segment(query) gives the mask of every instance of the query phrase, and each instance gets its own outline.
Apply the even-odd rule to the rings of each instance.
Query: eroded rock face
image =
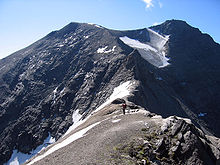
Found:
[[[214,43],[210,37],[201,33],[198,29],[193,28],[186,24],[180,21],[167,21],[164,24],[151,28],[163,35],[170,35],[169,40],[165,46],[170,65],[163,68],[159,68],[155,67],[142,58],[139,52],[130,47],[121,41],[120,38],[126,36],[144,43],[150,42],[150,37],[148,29],[144,29],[129,31],[114,31],[88,24],[71,23],[59,31],[52,32],[45,37],[26,48],[19,51],[4,59],[0,60],[0,137],[0,164],[7,161],[11,156],[13,149],[17,149],[22,152],[27,153],[41,144],[46,137],[50,134],[57,139],[61,137],[73,123],[72,119],[72,115],[74,111],[78,110],[84,117],[99,106],[106,101],[113,91],[113,89],[121,83],[130,80],[135,80],[139,82],[138,86],[128,100],[134,102],[133,108],[139,105],[151,111],[159,114],[165,117],[172,115],[176,115],[191,118],[193,122],[199,125],[209,132],[220,135],[219,130],[219,94],[219,57],[220,49],[218,44]],[[205,117],[200,118],[196,115],[200,112],[207,113]]]
[[[114,154],[115,161],[119,161],[120,163],[124,164],[125,160],[122,158],[129,160],[134,163],[143,164],[189,164],[206,164],[208,165],[213,164],[213,165],[218,163],[219,159],[216,153],[219,153],[219,149],[218,147],[211,149],[211,146],[217,144],[216,142],[212,143],[205,135],[192,124],[188,123],[182,119],[177,119],[175,116],[168,119],[163,119],[163,122],[168,122],[167,129],[161,129],[160,130],[158,126],[142,128],[141,131],[143,133],[138,135],[129,142],[116,146]]]

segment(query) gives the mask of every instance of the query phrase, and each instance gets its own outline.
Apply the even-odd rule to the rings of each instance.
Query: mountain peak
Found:
[[[159,25],[153,26],[151,28],[162,33],[166,34],[183,35],[183,33],[193,32],[199,34],[197,33],[201,33],[199,29],[197,28],[195,28],[190,25],[185,21],[180,20],[176,20],[172,19],[173,20],[168,20],[163,23]]]
[[[182,20],[170,19],[172,20],[167,20],[162,24],[178,24],[185,25],[183,24],[188,25],[188,24],[186,21]]]
[[[163,26],[178,27],[182,27],[180,28],[188,27],[192,27],[185,21],[181,20],[171,19],[172,20],[167,20],[161,24],[154,26],[155,27],[159,26]]]
[[[177,116],[188,118],[205,132],[220,136],[219,104],[220,96],[220,88],[219,84],[220,80],[219,46],[215,45],[213,41],[204,39],[203,34],[183,21],[175,20],[169,20],[162,24],[148,29],[144,29],[125,31],[110,30],[94,24],[72,22],[60,30],[53,32],[31,45],[0,61],[0,164],[7,162],[13,153],[21,152],[27,154],[42,144],[47,138],[52,137],[57,140],[61,138],[73,124],[77,122],[80,116],[82,121],[99,107],[111,101],[114,96],[129,96],[124,98],[135,110],[138,105],[146,110],[164,117]],[[98,114],[98,119],[102,120],[106,117],[114,117],[114,110],[103,114]],[[130,118],[126,115],[122,117],[126,124]],[[104,134],[112,128],[111,124],[106,131],[99,134]],[[115,109],[120,110],[120,104]],[[130,129],[125,123],[126,130]],[[125,91],[120,89],[130,89]],[[162,143],[167,141],[162,139]],[[83,150],[82,146],[78,147]]]

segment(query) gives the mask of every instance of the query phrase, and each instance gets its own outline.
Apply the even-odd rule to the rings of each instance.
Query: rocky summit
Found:
[[[12,158],[16,154],[31,155],[33,151],[43,144],[48,137],[53,137],[57,141],[26,163],[47,164],[208,164],[219,164],[220,149],[219,145],[220,127],[220,45],[214,42],[210,36],[180,20],[169,20],[159,25],[143,29],[124,31],[111,30],[96,24],[78,23],[71,23],[60,30],[51,32],[46,36],[33,44],[0,60],[0,164],[9,163],[10,160],[19,162],[18,157]],[[121,105],[124,101],[128,104],[126,116],[121,114]],[[63,140],[66,145],[59,146]]]

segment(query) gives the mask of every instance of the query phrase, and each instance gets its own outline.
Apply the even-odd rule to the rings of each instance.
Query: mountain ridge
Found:
[[[99,164],[147,164],[154,164],[159,162],[163,164],[214,164],[219,161],[219,143],[216,141],[212,141],[206,140],[211,137],[205,136],[202,131],[193,126],[190,120],[181,118],[174,116],[164,119],[160,116],[152,113],[142,108],[127,101],[128,107],[126,111],[126,115],[122,115],[120,103],[124,99],[116,99],[111,103],[93,112],[85,121],[56,143],[26,163],[27,165],[36,164],[49,164],[53,163],[58,164],[68,163],[75,164],[86,164],[90,163]],[[86,134],[77,138],[78,134],[86,129],[87,129]],[[207,150],[203,148],[203,142],[207,149],[211,147],[208,153]],[[191,139],[187,139],[189,135]],[[204,149],[206,153],[202,153]],[[206,156],[202,154],[207,154]]]
[[[195,28],[189,26],[181,21],[176,21],[172,20],[151,28],[162,35],[169,35],[169,39],[165,45],[166,51],[166,58],[168,56],[170,65],[162,68],[158,68],[142,58],[140,51],[124,43],[120,38],[126,36],[132,39],[136,39],[143,44],[149,44],[151,39],[147,28],[143,29],[126,31],[119,31],[111,30],[92,24],[70,23],[59,31],[55,31],[50,33],[30,46],[21,50],[6,58],[0,60],[0,68],[4,67],[0,75],[1,88],[0,111],[0,116],[1,126],[0,130],[1,148],[0,163],[7,161],[12,153],[13,149],[26,153],[35,148],[42,143],[49,133],[58,140],[73,123],[72,118],[72,114],[77,110],[85,117],[103,103],[111,94],[115,87],[126,81],[133,80],[139,80],[139,85],[133,96],[129,97],[128,100],[151,111],[166,117],[173,115],[190,118],[194,124],[200,127],[207,133],[220,135],[218,128],[219,124],[218,120],[219,114],[219,89],[218,82],[220,82],[218,68],[220,67],[218,63],[220,49],[219,45],[208,38]],[[178,22],[185,26],[181,32],[175,23]],[[202,118],[197,116],[200,112],[209,114]],[[5,62],[9,61],[14,58],[16,58],[6,66]]]

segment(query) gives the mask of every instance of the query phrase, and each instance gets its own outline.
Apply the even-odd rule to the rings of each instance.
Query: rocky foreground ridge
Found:
[[[77,111],[84,119],[106,101],[112,93],[115,87],[129,81],[135,81],[136,85],[133,95],[129,97],[128,101],[166,118],[173,115],[190,119],[195,125],[208,135],[220,136],[220,110],[220,85],[220,46],[209,35],[201,33],[198,29],[192,27],[183,21],[169,20],[160,25],[148,28],[126,31],[111,30],[94,24],[78,23],[71,23],[60,30],[52,32],[40,40],[25,48],[5,58],[0,60],[0,164],[7,162],[15,151],[30,154],[32,150],[40,146],[49,135],[57,140],[64,135],[71,125],[74,124],[73,116]]]
[[[130,164],[145,165],[151,164],[160,165],[180,165],[185,164],[189,165],[196,164],[201,164],[214,165],[220,163],[220,139],[215,137],[206,135],[192,124],[190,120],[173,116],[166,118],[162,118],[162,116],[154,114],[139,106],[129,103],[125,115],[122,114],[122,109],[121,104],[125,101],[122,99],[115,99],[112,103],[93,113],[80,125],[67,135],[62,138],[25,164],[29,165],[34,164],[38,165],[63,164],[83,165],[86,164],[117,164],[126,165]],[[80,132],[85,130],[84,135],[68,144],[67,141],[72,139]],[[63,146],[56,151],[57,146]]]

